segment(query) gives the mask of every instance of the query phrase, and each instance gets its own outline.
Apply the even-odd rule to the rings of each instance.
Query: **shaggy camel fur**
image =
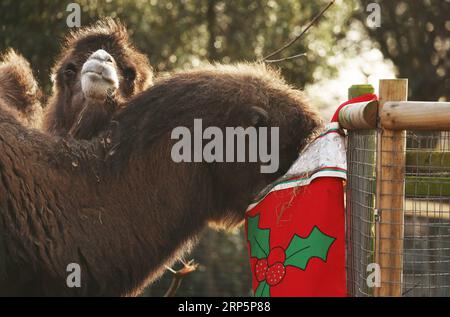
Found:
[[[130,296],[137,295],[164,271],[164,265],[168,265],[193,246],[203,228],[209,224],[230,228],[242,223],[246,208],[254,196],[270,183],[285,173],[320,123],[317,114],[306,103],[302,93],[286,84],[279,74],[260,65],[211,66],[180,73],[159,80],[148,90],[129,101],[124,109],[115,114],[111,124],[100,136],[88,141],[62,139],[25,128],[8,113],[0,109],[0,249],[2,262],[0,267],[0,295],[33,295]],[[195,118],[203,120],[204,127],[280,127],[279,168],[274,174],[261,174],[260,162],[250,163],[175,163],[171,158],[171,149],[176,140],[171,140],[171,132],[175,127],[184,126],[192,130]],[[81,265],[81,288],[68,288],[66,268],[71,262]]]
[[[11,49],[0,58],[0,108],[5,110],[12,114],[17,120],[26,126],[36,128],[41,126],[43,110],[41,106],[41,100],[42,94],[34,77],[30,66],[27,60],[15,51]]]

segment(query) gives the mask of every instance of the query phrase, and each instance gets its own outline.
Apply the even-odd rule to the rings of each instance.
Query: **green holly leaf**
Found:
[[[286,258],[284,264],[286,266],[290,265],[305,270],[308,263],[311,258],[316,257],[326,261],[328,251],[331,245],[335,240],[335,238],[328,236],[320,231],[318,227],[314,227],[310,233],[308,237],[304,238],[299,237],[298,235],[294,235],[286,251]]]
[[[259,259],[267,258],[270,251],[270,242],[269,238],[270,234],[270,229],[261,229],[258,227],[259,221],[259,215],[248,218],[248,240],[250,244],[250,248],[251,256]]]
[[[270,286],[264,281],[262,281],[258,286],[255,292],[255,297],[270,297]]]

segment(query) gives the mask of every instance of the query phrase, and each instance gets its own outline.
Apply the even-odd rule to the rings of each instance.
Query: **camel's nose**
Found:
[[[114,61],[114,59],[109,53],[102,49],[99,49],[90,56],[89,59],[94,59],[98,60],[102,62],[106,62],[113,63]]]

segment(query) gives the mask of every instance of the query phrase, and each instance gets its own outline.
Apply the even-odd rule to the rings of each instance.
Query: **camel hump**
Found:
[[[33,75],[29,62],[21,55],[12,49],[9,49],[4,55],[0,57],[0,106],[14,115],[17,120],[29,127],[39,127],[42,115],[42,107],[40,102],[42,94],[38,84]]]

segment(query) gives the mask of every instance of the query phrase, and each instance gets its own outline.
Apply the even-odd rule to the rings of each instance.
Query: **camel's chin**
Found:
[[[103,100],[107,98],[108,93],[115,91],[117,88],[115,84],[109,81],[104,79],[99,75],[95,73],[87,73],[82,76],[81,80],[81,84],[83,93],[86,98]]]

